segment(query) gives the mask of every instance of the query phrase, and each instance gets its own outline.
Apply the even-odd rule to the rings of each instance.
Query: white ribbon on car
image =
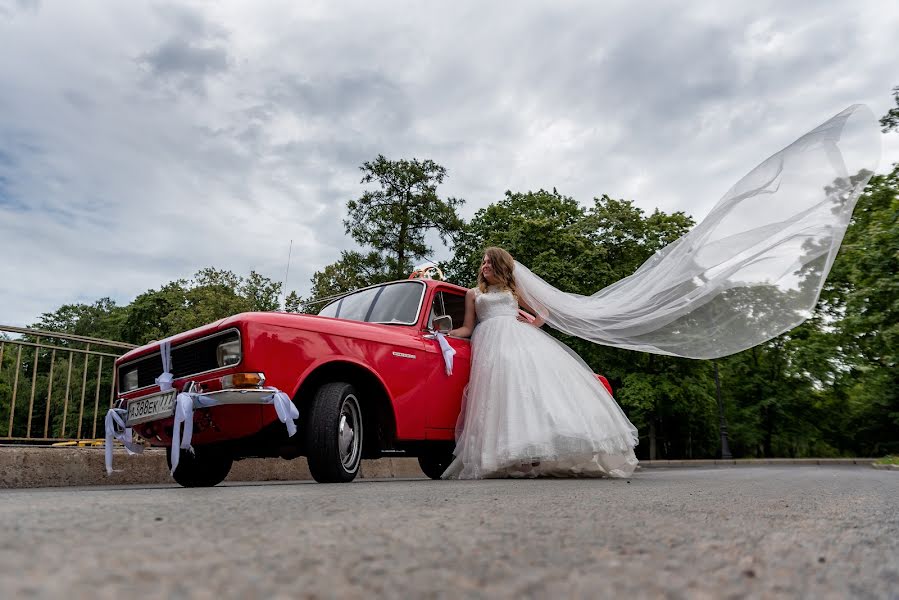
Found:
[[[184,449],[192,452],[191,442],[193,429],[193,408],[194,398],[191,394],[182,392],[176,397],[170,459],[171,463],[171,472],[173,475],[177,468],[180,458],[180,450]]]
[[[285,424],[290,438],[297,433],[295,419],[299,418],[299,412],[296,406],[291,400],[289,396],[285,393],[280,391],[275,391],[272,396],[272,400],[277,414],[281,422]]]
[[[173,376],[171,372],[171,337],[160,342],[160,353],[162,361],[163,373],[154,380],[160,386],[160,391],[167,391],[172,389]]]
[[[446,339],[444,334],[438,331],[434,334],[440,346],[444,361],[447,375],[452,375],[454,358],[453,358],[456,352],[450,345]]]
[[[221,404],[212,396],[182,392],[176,398],[171,450],[171,473],[174,474],[180,459],[180,450],[193,451],[191,444],[193,429],[193,414],[195,401],[201,408],[209,407]],[[272,394],[261,399],[262,404],[273,404],[280,421],[286,425],[288,436],[293,437],[297,431],[295,419],[299,418],[299,411],[288,395],[280,390],[274,390]]]
[[[112,463],[113,457],[113,440],[117,440],[123,443],[129,455],[139,454],[143,452],[144,448],[141,444],[133,443],[132,428],[126,427],[127,410],[118,408],[112,408],[107,413],[105,420],[105,466],[108,475],[113,473]]]

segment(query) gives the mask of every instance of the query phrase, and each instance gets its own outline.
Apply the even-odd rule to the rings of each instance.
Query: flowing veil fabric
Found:
[[[864,105],[852,105],[764,161],[735,184],[696,228],[650,257],[634,274],[589,296],[561,292],[516,261],[514,275],[519,295],[555,329],[604,345],[689,358],[708,359],[729,355],[762,343],[798,325],[810,316],[837,253],[855,204],[879,162],[881,136],[873,113]]]

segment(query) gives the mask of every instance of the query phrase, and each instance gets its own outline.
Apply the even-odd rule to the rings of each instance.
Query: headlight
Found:
[[[219,367],[224,367],[237,364],[241,361],[240,342],[239,338],[235,338],[220,342],[216,349],[216,353],[217,363]]]
[[[138,372],[136,368],[134,368],[125,372],[121,375],[121,386],[124,393],[138,388]]]

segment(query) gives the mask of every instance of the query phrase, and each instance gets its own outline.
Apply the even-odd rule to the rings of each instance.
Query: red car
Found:
[[[359,289],[327,305],[318,316],[272,312],[240,314],[172,337],[169,370],[174,378],[172,391],[161,391],[155,380],[164,372],[160,343],[153,343],[133,350],[116,360],[119,406],[127,411],[126,424],[152,445],[167,447],[171,456],[176,393],[184,389],[193,393],[193,453],[182,451],[173,477],[181,486],[214,486],[226,477],[234,460],[250,457],[307,457],[311,474],[318,482],[348,482],[357,476],[361,459],[395,455],[416,456],[426,476],[438,479],[451,459],[462,393],[469,377],[470,347],[468,339],[446,338],[455,353],[451,375],[447,371],[435,330],[447,331],[464,320],[465,288],[435,280],[411,279]],[[299,410],[298,432],[290,437],[271,400],[273,391],[284,391]]]

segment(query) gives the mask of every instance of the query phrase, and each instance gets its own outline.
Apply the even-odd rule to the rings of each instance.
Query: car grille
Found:
[[[181,378],[213,370],[219,368],[216,356],[216,349],[220,342],[239,339],[239,333],[235,330],[229,330],[195,341],[182,342],[179,346],[173,346],[171,350],[171,365],[174,378]],[[150,386],[155,384],[155,380],[163,371],[161,355],[158,351],[156,353],[125,364],[119,367],[119,374],[132,369],[136,365],[138,372],[138,389]],[[121,374],[118,382],[121,387]]]

